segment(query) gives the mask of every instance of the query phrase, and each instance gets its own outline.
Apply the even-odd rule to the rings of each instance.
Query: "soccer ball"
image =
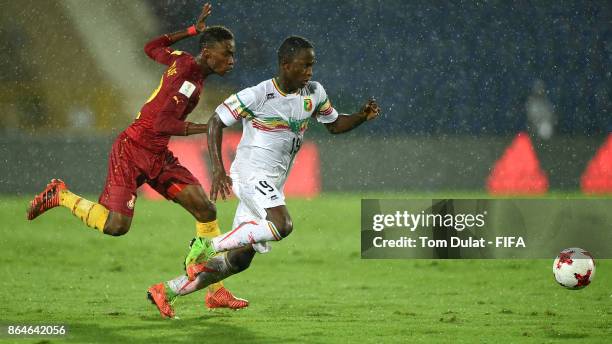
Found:
[[[553,266],[553,271],[556,281],[562,286],[569,289],[581,289],[589,285],[593,279],[595,272],[595,265],[593,257],[589,252],[579,248],[569,248],[560,252],[554,261]]]

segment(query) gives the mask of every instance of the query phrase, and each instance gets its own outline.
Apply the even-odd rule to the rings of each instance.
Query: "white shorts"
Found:
[[[283,193],[279,191],[273,182],[267,178],[255,175],[250,177],[246,180],[240,180],[237,175],[232,174],[232,189],[234,193],[240,200],[237,208],[232,228],[236,228],[240,224],[247,221],[255,219],[266,219],[267,215],[266,209],[275,207],[285,205],[285,199]]]
[[[232,228],[236,228],[242,223],[256,219],[266,219],[267,215],[266,209],[283,205],[285,205],[284,196],[268,178],[255,176],[249,178],[245,181],[241,181],[237,175],[232,174],[232,189],[234,193],[239,199],[239,203],[235,215]],[[253,244],[253,248],[260,253],[266,253],[270,251],[271,247],[268,242]]]

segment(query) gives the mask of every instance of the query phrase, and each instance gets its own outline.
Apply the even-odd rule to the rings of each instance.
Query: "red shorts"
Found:
[[[188,185],[200,185],[199,181],[184,167],[180,163],[169,149],[162,152],[152,152],[142,147],[129,138],[125,133],[121,133],[113,144],[109,157],[108,170],[105,186],[98,202],[111,211],[120,213],[127,216],[132,217],[134,212],[134,207],[137,195],[136,191],[142,184],[146,183],[167,199],[171,200]]]

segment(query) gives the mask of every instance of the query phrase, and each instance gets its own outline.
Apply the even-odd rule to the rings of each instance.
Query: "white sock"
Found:
[[[244,222],[230,232],[220,235],[212,239],[212,243],[214,248],[217,252],[221,252],[239,248],[256,243],[281,240],[282,238],[278,231],[272,222],[261,219]]]
[[[232,268],[227,260],[227,254],[220,254],[206,262],[206,271],[200,273],[195,280],[189,281],[187,275],[181,275],[176,278],[166,282],[166,283],[171,290],[178,295],[183,296],[204,288],[212,284],[220,281],[230,276],[235,273],[235,269]]]
[[[182,275],[166,282],[166,284],[175,294],[180,295],[186,295],[193,292],[198,289],[195,289],[196,285],[195,281],[189,281],[186,275]]]

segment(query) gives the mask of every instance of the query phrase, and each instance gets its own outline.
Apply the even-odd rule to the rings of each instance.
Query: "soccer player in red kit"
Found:
[[[211,4],[205,4],[196,24],[183,31],[161,36],[147,43],[144,51],[151,59],[168,66],[161,78],[159,85],[144,105],[133,123],[117,137],[110,151],[106,183],[97,203],[92,202],[69,191],[65,183],[58,179],[53,179],[46,189],[31,201],[27,211],[27,219],[32,220],[49,209],[59,206],[66,207],[87,225],[109,235],[116,236],[124,235],[130,228],[135,206],[137,188],[146,183],[166,198],[178,203],[193,215],[197,221],[196,230],[198,237],[214,237],[220,233],[214,204],[209,200],[199,182],[178,160],[168,148],[170,136],[187,136],[207,132],[207,125],[184,121],[198,103],[205,78],[212,74],[224,75],[233,68],[235,47],[233,34],[227,28],[220,26],[206,27],[205,20],[211,13]],[[248,306],[248,302],[234,297],[222,284],[216,284],[207,294],[206,303],[209,308],[227,307],[236,309]],[[173,50],[169,47],[177,41],[200,34],[200,54],[194,57],[185,52]]]

